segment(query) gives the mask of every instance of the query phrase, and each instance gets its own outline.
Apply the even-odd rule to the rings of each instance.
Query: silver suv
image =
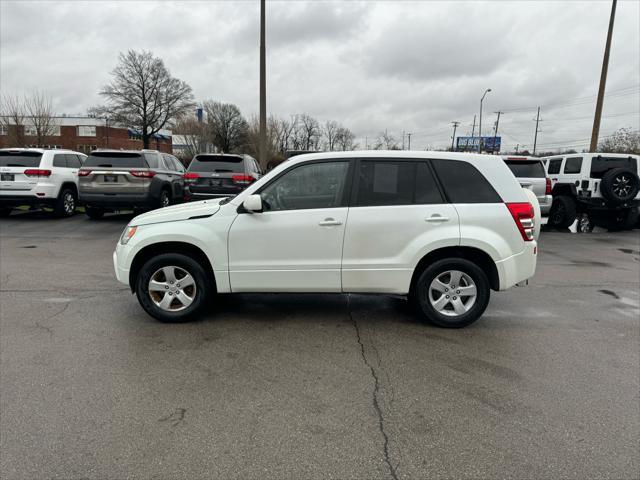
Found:
[[[542,215],[547,215],[551,209],[552,201],[552,191],[550,179],[547,177],[544,166],[541,160],[535,157],[519,156],[503,156],[502,158],[514,175],[518,180],[522,187],[531,190],[535,195],[539,203]]]
[[[102,217],[106,211],[129,209],[151,209],[165,207],[173,203],[181,201],[183,197],[184,182],[182,176],[185,170],[179,160],[171,155],[152,150],[133,151],[109,150],[97,150],[91,152],[83,166],[78,172],[79,180],[79,197],[81,202],[85,204],[87,216],[95,219]]]

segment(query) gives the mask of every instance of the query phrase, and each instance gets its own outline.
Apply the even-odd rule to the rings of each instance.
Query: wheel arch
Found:
[[[552,190],[552,196],[569,196],[575,198],[577,197],[577,192],[576,185],[572,183],[556,183]]]
[[[129,286],[134,293],[137,278],[142,267],[149,259],[162,254],[173,253],[185,255],[192,258],[203,266],[213,286],[214,290],[217,290],[215,277],[212,265],[206,254],[197,246],[187,242],[172,241],[151,244],[143,248],[137,253],[132,261],[129,273]]]
[[[434,250],[425,255],[418,263],[412,275],[409,292],[413,292],[416,283],[421,273],[431,264],[439,260],[450,258],[462,258],[471,261],[484,271],[487,276],[491,289],[495,291],[499,290],[500,286],[500,281],[497,266],[489,254],[479,248],[464,246],[454,246],[450,247],[445,247]]]
[[[58,191],[58,196],[65,188],[69,188],[71,189],[75,192],[76,198],[77,200],[79,192],[77,185],[75,184],[77,183],[67,181],[62,183]]]

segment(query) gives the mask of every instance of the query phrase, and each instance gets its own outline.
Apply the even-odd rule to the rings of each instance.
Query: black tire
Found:
[[[59,194],[54,207],[54,215],[59,218],[70,217],[74,215],[77,204],[77,195],[74,189],[68,187],[64,187]]]
[[[7,217],[11,214],[12,210],[12,208],[8,207],[2,207],[4,208],[0,208],[0,217]]]
[[[96,220],[101,219],[104,215],[105,212],[104,209],[95,207],[87,207],[89,206],[85,207],[85,212],[91,219]]]
[[[577,215],[577,209],[575,201],[570,197],[561,195],[553,198],[553,202],[550,211],[548,219],[548,225],[554,228],[565,229],[572,225],[576,219]]]
[[[165,188],[163,188],[160,195],[157,208],[163,208],[168,206],[171,205],[171,196],[169,191]]]
[[[429,322],[444,328],[459,328],[467,326],[476,321],[484,313],[490,298],[490,286],[486,274],[474,263],[468,260],[460,258],[450,258],[437,261],[426,268],[419,276],[410,297],[417,306],[421,315]],[[458,271],[469,277],[475,285],[476,289],[475,301],[471,302],[467,311],[458,315],[441,313],[432,305],[430,297],[430,286],[435,279],[446,275],[447,271]],[[456,298],[456,293],[460,290],[454,289],[451,296],[452,300]],[[470,297],[466,297],[466,302],[470,302]],[[464,295],[459,298],[461,302]],[[447,296],[443,291],[442,296]]]
[[[148,314],[159,321],[167,323],[179,323],[188,321],[194,318],[202,309],[207,304],[207,300],[214,291],[213,282],[200,264],[190,257],[176,253],[160,254],[148,260],[142,267],[137,277],[135,289],[139,303]],[[153,294],[158,302],[165,296],[169,294],[169,290],[161,296],[149,291],[149,283],[153,275],[164,267],[177,267],[190,275],[194,280],[193,300],[191,304],[182,310],[174,311],[168,311],[155,304]],[[176,286],[180,281],[176,275]]]
[[[615,203],[623,203],[634,199],[640,190],[640,180],[635,172],[627,168],[615,168],[605,173],[602,178],[600,185],[600,190],[604,198]]]
[[[638,210],[635,207],[630,209],[627,209],[607,212],[605,216],[600,217],[594,221],[596,225],[611,231],[616,231],[629,230],[634,228],[638,222],[639,214]]]

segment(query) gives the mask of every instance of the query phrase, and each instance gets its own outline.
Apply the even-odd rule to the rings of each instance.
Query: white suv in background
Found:
[[[423,317],[442,327],[464,327],[479,318],[487,306],[491,290],[505,290],[535,275],[537,247],[534,232],[539,219],[527,195],[506,165],[490,156],[440,152],[368,151],[302,155],[285,162],[235,197],[173,206],[136,216],[124,231],[113,255],[117,280],[130,286],[144,309],[160,321],[185,321],[203,308],[214,293],[256,292],[313,292],[401,294],[409,296]]]
[[[0,149],[0,216],[8,216],[14,207],[22,206],[53,207],[55,215],[61,217],[73,215],[77,204],[78,192],[78,181],[77,172],[86,158],[84,154],[68,150],[58,149],[52,150],[32,148],[12,148],[8,149]]]

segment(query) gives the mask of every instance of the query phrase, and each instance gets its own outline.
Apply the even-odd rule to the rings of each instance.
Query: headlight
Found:
[[[123,232],[120,239],[120,243],[124,245],[128,243],[131,238],[133,237],[136,232],[138,227],[136,226],[127,226]]]

